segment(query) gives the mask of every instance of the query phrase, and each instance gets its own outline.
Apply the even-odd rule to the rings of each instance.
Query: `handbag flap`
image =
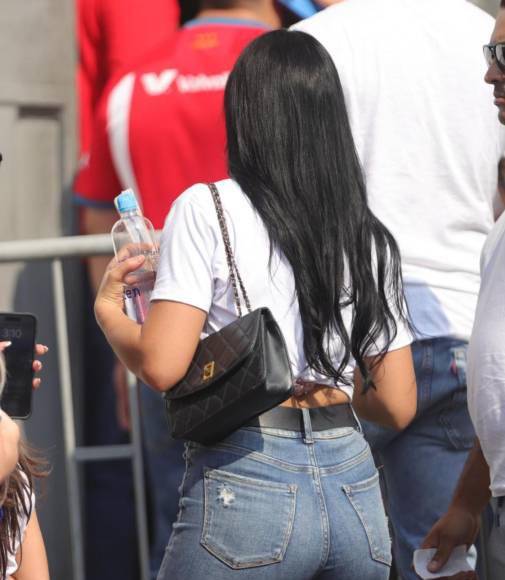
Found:
[[[207,388],[230,372],[246,358],[253,350],[258,338],[261,320],[264,309],[260,308],[238,319],[202,340],[199,344],[187,373],[183,380],[165,393],[165,398],[170,400],[181,398]]]

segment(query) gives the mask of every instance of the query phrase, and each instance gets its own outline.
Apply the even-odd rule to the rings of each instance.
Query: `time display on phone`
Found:
[[[0,330],[0,334],[1,340],[8,341],[8,340],[17,339],[21,339],[23,335],[23,332],[21,328],[3,328],[1,329]]]

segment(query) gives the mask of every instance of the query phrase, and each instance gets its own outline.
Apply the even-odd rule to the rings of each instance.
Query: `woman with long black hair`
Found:
[[[337,71],[326,50],[313,38],[300,32],[276,31],[258,38],[245,50],[228,79],[225,101],[230,179],[217,184],[230,234],[231,247],[253,308],[268,307],[282,330],[296,383],[296,396],[254,420],[211,447],[189,442],[186,448],[187,470],[180,489],[180,510],[158,578],[162,580],[299,579],[379,580],[388,578],[391,559],[389,535],[375,465],[350,403],[362,417],[399,429],[405,427],[415,414],[416,400],[409,327],[404,306],[399,253],[394,239],[368,208],[364,181],[354,146]],[[119,358],[138,376],[158,391],[167,391],[185,376],[202,334],[212,334],[236,319],[233,291],[229,282],[225,250],[209,189],[200,183],[180,196],[168,216],[163,233],[159,271],[147,320],[142,328],[123,314],[123,279],[142,264],[142,256],[110,265],[95,304],[96,317]]]

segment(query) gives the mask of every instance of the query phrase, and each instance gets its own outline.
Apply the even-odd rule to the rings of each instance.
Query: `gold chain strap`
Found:
[[[242,310],[239,292],[239,287],[248,312],[251,312],[250,302],[241,277],[238,268],[236,264],[231,245],[225,217],[218,189],[214,183],[209,183],[208,186],[211,192],[216,210],[218,220],[224,244],[231,283],[232,285],[235,303],[239,317],[242,317]]]

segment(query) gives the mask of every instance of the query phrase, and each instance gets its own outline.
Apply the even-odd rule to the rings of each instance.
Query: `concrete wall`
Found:
[[[66,0],[2,0],[0,16],[0,150],[5,157],[0,172],[0,198],[2,205],[0,212],[0,241],[61,235],[61,199],[64,186],[69,183],[75,164],[75,116],[74,93],[75,58],[73,12],[73,2]],[[12,275],[20,268],[16,266],[3,271],[0,281],[0,308],[4,308],[12,301],[15,282]]]
[[[74,81],[76,57],[72,0],[0,0],[0,149],[4,157],[0,172],[0,240],[11,240],[60,236],[63,230],[61,215],[65,187],[70,181],[75,164],[75,110]],[[51,353],[46,356],[43,387],[35,397],[33,414],[26,427],[30,440],[42,450],[52,465],[52,472],[38,508],[49,556],[52,578],[71,580],[70,550],[61,423],[61,411],[58,393],[56,345],[52,309],[52,292],[48,264],[33,265],[26,268],[21,264],[0,267],[0,310],[31,311],[38,315],[39,323],[39,338],[51,346]]]

